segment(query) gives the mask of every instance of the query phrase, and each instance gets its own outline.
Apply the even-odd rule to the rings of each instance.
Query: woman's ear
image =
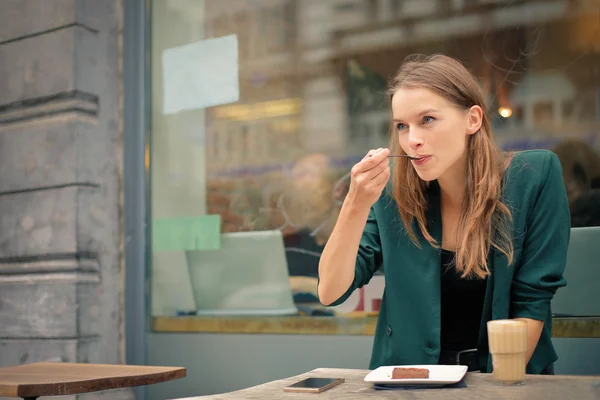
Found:
[[[467,134],[471,135],[479,131],[481,127],[483,119],[483,111],[481,107],[477,105],[473,105],[468,111],[468,115]]]

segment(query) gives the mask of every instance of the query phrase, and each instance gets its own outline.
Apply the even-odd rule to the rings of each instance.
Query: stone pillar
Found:
[[[119,363],[124,362],[124,336],[121,174],[122,169],[121,60],[122,0],[3,0],[0,6],[0,365],[5,366],[44,361]],[[130,397],[131,390],[112,392],[110,398]]]

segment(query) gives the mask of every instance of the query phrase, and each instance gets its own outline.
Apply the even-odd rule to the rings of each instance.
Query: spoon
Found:
[[[402,155],[389,155],[388,158],[393,157],[407,157],[412,160],[416,160],[421,159],[417,157],[413,157],[405,154],[400,154]],[[372,157],[372,155],[369,155],[369,157]]]
[[[412,160],[416,160],[420,159],[418,157],[414,157],[407,155],[389,155],[388,158],[391,157],[407,157]]]

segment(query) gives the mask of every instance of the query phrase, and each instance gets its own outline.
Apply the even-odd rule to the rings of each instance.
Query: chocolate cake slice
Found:
[[[392,370],[392,379],[429,379],[429,369],[425,368],[397,367]]]

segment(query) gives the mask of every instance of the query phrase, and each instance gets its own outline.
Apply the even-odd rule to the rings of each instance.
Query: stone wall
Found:
[[[71,362],[120,363],[124,362],[122,222],[121,209],[122,133],[121,56],[122,0],[2,0],[0,9],[0,367],[48,360]],[[127,397],[125,392],[112,392],[110,398]]]

